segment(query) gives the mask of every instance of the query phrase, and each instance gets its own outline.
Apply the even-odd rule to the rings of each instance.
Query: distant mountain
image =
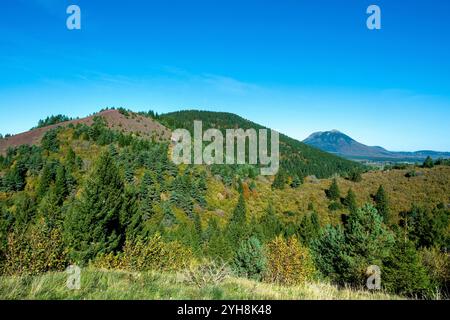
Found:
[[[428,155],[434,159],[441,158],[450,158],[450,152],[442,152],[426,150],[411,152],[396,152],[390,151],[378,146],[368,146],[356,141],[347,135],[337,130],[331,130],[333,131],[317,132],[312,134],[302,142],[327,152],[342,156],[351,159],[369,160],[378,161],[409,161],[411,162],[424,160]]]

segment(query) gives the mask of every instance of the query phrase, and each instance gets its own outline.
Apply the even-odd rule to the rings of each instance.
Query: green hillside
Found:
[[[305,177],[310,175],[314,175],[318,178],[324,178],[332,176],[334,174],[346,175],[355,170],[362,170],[363,166],[359,164],[333,155],[307,145],[299,141],[280,133],[280,142],[281,168],[291,176]],[[181,128],[188,129],[192,134],[193,130],[193,124],[195,120],[201,120],[204,126],[203,130],[214,128],[221,130],[238,128],[247,129],[252,128],[256,130],[266,128],[234,114],[223,112],[200,111],[194,110],[186,110],[161,115],[159,120],[172,129]]]
[[[252,166],[217,167],[172,164],[169,157],[170,143],[151,134],[143,135],[140,130],[152,126],[163,138],[168,131],[153,122],[144,122],[151,113],[139,114],[123,111],[108,111],[108,117],[92,116],[89,122],[81,121],[46,130],[39,145],[24,145],[9,149],[0,159],[0,270],[1,274],[0,299],[16,296],[27,297],[27,281],[41,283],[57,292],[41,291],[40,298],[69,297],[59,286],[63,271],[71,264],[77,264],[95,278],[100,270],[110,270],[105,279],[120,279],[124,272],[142,274],[147,280],[148,273],[186,275],[189,283],[157,281],[157,292],[149,293],[150,297],[167,298],[176,286],[194,297],[226,297],[247,298],[248,282],[258,290],[271,291],[259,297],[308,298],[304,291],[313,288],[331,288],[323,283],[360,289],[366,285],[368,265],[378,265],[383,272],[381,290],[401,296],[430,298],[448,295],[450,262],[446,250],[450,249],[449,168],[446,163],[427,163],[425,168],[412,167],[360,174],[358,164],[321,152],[283,135],[281,151],[284,165],[282,178],[259,176]],[[189,111],[153,117],[170,128],[188,127],[196,119],[203,120],[205,127],[225,128],[230,127],[255,128],[259,126],[234,115]],[[87,284],[91,298],[122,298],[121,293],[96,280]],[[192,291],[203,280],[208,289],[218,293]],[[301,176],[329,177],[335,174],[342,175],[333,179],[295,178]],[[339,291],[333,291],[333,297],[343,297]],[[367,292],[354,297],[368,298]]]

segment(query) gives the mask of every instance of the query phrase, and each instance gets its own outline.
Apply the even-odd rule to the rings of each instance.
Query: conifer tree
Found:
[[[382,185],[380,185],[374,197],[375,205],[375,207],[380,215],[382,216],[385,223],[389,223],[390,221],[390,215],[389,202],[387,194],[384,189]]]
[[[267,261],[264,253],[263,248],[260,242],[256,237],[253,236],[248,239],[242,240],[240,243],[232,264],[234,270],[238,276],[241,276],[256,280],[261,280],[267,266]]]
[[[348,191],[347,195],[343,202],[344,202],[343,204],[348,208],[350,212],[356,211],[357,209],[356,197],[352,189],[350,188]]]
[[[58,198],[58,205],[61,205],[67,196],[68,194],[68,189],[66,179],[67,174],[64,166],[62,165],[63,164],[59,165],[56,172],[55,185],[55,193]]]
[[[259,222],[256,227],[257,232],[260,238],[263,242],[267,242],[271,240],[283,232],[283,226],[281,222],[277,216],[272,204],[270,203],[261,217]]]
[[[297,232],[300,240],[301,240],[304,245],[309,245],[313,239],[317,238],[319,234],[320,228],[319,218],[316,212],[314,211],[308,216],[309,215],[304,215],[301,221]]]
[[[340,191],[337,182],[336,178],[334,178],[330,187],[326,192],[327,197],[331,200],[338,200],[340,197]]]
[[[241,192],[239,196],[238,202],[235,208],[228,224],[228,228],[227,232],[228,238],[232,247],[237,247],[241,240],[245,238],[247,230],[246,215],[246,206],[244,197]]]
[[[72,258],[78,262],[86,262],[100,253],[108,253],[119,249],[124,239],[123,235],[124,227],[121,223],[121,212],[124,202],[124,194],[125,190],[119,170],[111,155],[107,151],[101,155],[88,179],[85,184],[81,196],[78,200],[74,208],[68,212],[65,223],[65,238],[71,252]]]
[[[391,255],[385,260],[382,272],[382,283],[385,289],[394,293],[409,296],[418,296],[424,298],[432,292],[430,279],[422,262],[421,258],[414,245],[411,241],[402,239],[400,237],[397,241],[395,246],[392,251]]]

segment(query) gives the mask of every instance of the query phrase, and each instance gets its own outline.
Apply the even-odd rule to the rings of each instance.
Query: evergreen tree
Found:
[[[272,184],[272,189],[284,189],[286,182],[286,177],[287,179],[285,172],[281,168],[275,176],[275,178]]]
[[[257,238],[253,236],[248,239],[240,241],[240,243],[232,264],[234,270],[238,276],[246,277],[250,279],[261,280],[267,266],[267,262],[263,250],[263,248],[260,242]]]
[[[228,224],[228,228],[227,233],[229,241],[231,246],[235,248],[239,245],[240,241],[244,239],[246,235],[247,231],[246,214],[246,206],[244,197],[242,193],[239,196],[238,202],[234,210],[231,218]]]
[[[349,175],[349,180],[353,182],[361,182],[362,180],[362,176],[360,170],[352,170]]]
[[[40,202],[38,208],[38,214],[44,218],[46,225],[50,228],[60,228],[63,222],[62,219],[62,212],[60,200],[61,199],[54,186],[52,186],[48,191]]]
[[[429,156],[428,156],[423,163],[423,167],[426,168],[432,168],[434,167],[434,163],[432,158]]]
[[[124,204],[124,196],[125,188],[118,167],[109,153],[105,152],[100,157],[84,186],[81,197],[78,200],[74,208],[68,212],[65,223],[65,238],[71,253],[73,260],[81,262],[86,262],[100,253],[108,253],[119,249],[124,239],[123,235],[124,227],[120,222],[121,218],[121,210]]]
[[[69,169],[74,170],[76,166],[76,155],[74,151],[71,147],[69,147],[68,152],[66,158],[66,163]]]
[[[417,296],[424,298],[432,292],[430,279],[418,253],[415,248],[414,244],[408,240],[404,241],[400,238],[394,247],[390,256],[386,260],[382,272],[382,283],[385,289],[391,292],[412,297]]]
[[[394,240],[392,232],[386,228],[383,223],[382,218],[374,207],[370,205],[365,205],[364,207],[355,211],[350,213],[343,229],[339,227],[327,227],[318,239],[313,241],[312,248],[317,266],[322,273],[339,283],[347,283],[359,286],[364,284],[366,268],[370,265],[376,265],[381,266],[383,261],[390,253]]]
[[[331,200],[338,200],[340,197],[340,191],[337,182],[336,178],[334,178],[330,187],[326,192],[327,197]]]
[[[205,240],[204,249],[205,255],[209,257],[214,260],[220,260],[229,261],[233,255],[232,249],[228,242],[226,237],[224,237],[224,233],[217,220],[217,218],[213,217],[208,220],[208,224],[205,230],[204,235]]]
[[[283,232],[283,226],[281,222],[277,216],[272,204],[270,203],[264,213],[261,217],[259,223],[255,226],[257,231],[256,232],[260,238],[263,242],[267,242],[279,235]]]
[[[387,194],[384,189],[382,185],[380,185],[374,197],[375,205],[375,207],[380,215],[383,217],[383,220],[387,225],[390,221],[390,215],[389,202]]]
[[[297,175],[296,174],[293,178],[293,179],[290,185],[293,188],[298,188],[302,183],[302,179]]]
[[[66,180],[67,174],[64,166],[61,164],[57,169],[56,173],[55,184],[55,192],[58,198],[58,204],[61,205],[67,196],[68,194],[68,189]]]
[[[42,198],[45,194],[49,188],[54,178],[53,167],[53,163],[49,162],[47,162],[44,166],[41,172],[38,183],[37,188],[37,194],[38,198]]]
[[[47,131],[41,141],[42,148],[47,151],[50,152],[58,152],[59,150],[60,141],[58,139],[58,129],[52,129],[48,131]]]
[[[350,212],[356,211],[357,209],[356,197],[352,189],[350,188],[348,191],[347,195],[343,202],[344,205],[348,208]]]
[[[299,238],[304,245],[308,245],[312,242],[311,241],[317,238],[319,234],[320,228],[319,218],[316,212],[313,212],[309,215],[304,215],[301,221],[297,232]]]

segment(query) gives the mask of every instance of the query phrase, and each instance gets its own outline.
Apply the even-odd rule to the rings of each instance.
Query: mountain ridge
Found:
[[[390,151],[380,146],[368,146],[357,141],[336,129],[328,131],[322,131],[313,133],[302,141],[305,143],[320,149],[324,151],[339,155],[349,159],[359,159],[393,161],[419,161],[423,160],[429,156],[434,159],[441,158],[446,158],[450,157],[450,152],[445,152],[429,150],[421,150],[412,152],[400,151]]]

